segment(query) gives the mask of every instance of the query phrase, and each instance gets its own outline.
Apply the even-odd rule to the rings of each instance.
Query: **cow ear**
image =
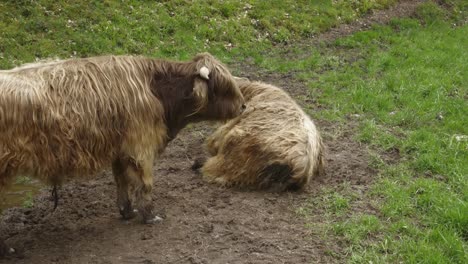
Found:
[[[214,70],[210,75],[210,79],[207,81],[208,93],[209,99],[213,99],[216,95],[215,86],[215,82],[216,78]]]
[[[208,83],[205,79],[199,78],[195,78],[194,83],[193,89],[193,93],[192,94],[195,99],[197,103],[198,107],[199,110],[203,108],[208,104],[209,98],[209,90]]]

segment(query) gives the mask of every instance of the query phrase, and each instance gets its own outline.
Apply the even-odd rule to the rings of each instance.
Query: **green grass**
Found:
[[[0,69],[6,69],[22,63],[50,57],[82,57],[105,54],[135,54],[184,60],[201,51],[209,51],[227,62],[252,62],[265,69],[281,73],[293,72],[300,80],[306,82],[323,110],[311,112],[316,117],[338,123],[337,127],[346,127],[350,118],[357,127],[355,138],[370,150],[369,166],[379,171],[377,179],[368,192],[357,194],[344,185],[325,190],[296,210],[313,230],[320,230],[324,240],[338,239],[344,243],[344,251],[329,254],[353,263],[466,263],[468,247],[468,105],[468,49],[467,2],[459,0],[444,0],[445,10],[431,2],[420,6],[415,18],[393,20],[389,25],[379,26],[338,40],[330,45],[307,46],[293,44],[306,42],[308,38],[344,21],[349,21],[374,8],[381,8],[396,2],[392,0],[312,1],[169,1],[158,3],[154,1],[30,1],[1,1],[0,7]],[[357,212],[356,205],[369,200],[378,212]],[[388,151],[396,151],[401,156],[397,163],[387,164],[384,158]],[[317,210],[322,212],[320,221],[311,218]],[[25,206],[31,206],[32,198],[27,198]]]
[[[22,63],[50,57],[68,58],[107,54],[135,54],[182,59],[186,59],[198,52],[209,51],[227,60],[245,56],[261,57],[261,52],[272,48],[276,45],[311,36],[341,22],[349,21],[373,8],[381,8],[392,4],[396,0],[387,0],[327,1],[239,1],[235,0],[219,1],[135,1],[68,1],[42,0],[38,1],[20,0],[11,0],[0,3],[0,68],[8,68]]]
[[[419,7],[416,19],[395,19],[387,26],[374,26],[372,30],[357,33],[349,37],[337,40],[331,48],[324,48],[316,60],[317,70],[321,74],[302,72],[314,80],[309,83],[311,94],[318,95],[318,102],[326,106],[326,110],[314,114],[326,119],[347,123],[350,117],[357,116],[358,133],[355,138],[371,147],[369,166],[379,169],[379,179],[363,199],[378,200],[379,215],[352,213],[345,219],[335,217],[333,222],[335,234],[343,238],[347,243],[346,255],[352,263],[382,262],[433,263],[468,263],[468,141],[468,65],[468,27],[457,20],[458,16],[431,3]],[[387,164],[383,161],[386,151],[396,150],[401,157],[397,164]],[[295,69],[310,59],[295,63],[290,61],[284,67],[276,65],[272,69]],[[340,63],[335,54],[340,54],[342,60],[353,63]],[[327,66],[329,60],[337,62]],[[334,213],[332,207],[327,212]]]
[[[26,196],[22,204],[23,207],[26,208],[32,208],[34,205],[34,199],[33,192],[26,192]]]
[[[15,180],[15,184],[20,185],[25,185],[32,184],[33,182],[33,181],[30,177],[24,176],[17,176]]]

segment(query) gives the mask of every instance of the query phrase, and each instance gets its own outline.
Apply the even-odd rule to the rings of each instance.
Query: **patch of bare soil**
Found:
[[[0,219],[0,236],[17,253],[0,260],[1,263],[221,263],[327,263],[340,261],[328,253],[341,251],[340,243],[332,243],[306,226],[304,218],[296,214],[294,210],[308,199],[317,195],[324,188],[330,188],[346,182],[354,190],[365,191],[376,173],[368,165],[367,151],[352,139],[352,129],[340,127],[325,121],[317,121],[318,125],[324,136],[327,149],[327,173],[325,177],[313,180],[307,189],[300,193],[277,193],[246,191],[235,189],[227,189],[205,183],[199,174],[191,170],[192,161],[204,155],[203,140],[214,130],[211,125],[204,123],[197,124],[185,129],[169,146],[154,167],[155,187],[153,197],[157,209],[164,220],[156,225],[142,225],[138,220],[122,221],[115,206],[116,188],[110,173],[106,171],[93,181],[70,183],[59,189],[60,200],[58,207],[54,212],[49,190],[44,190],[36,197],[32,208],[12,208],[4,211]],[[303,103],[310,101],[306,87],[291,76],[266,73],[254,68],[242,68],[243,76],[265,81],[283,87]],[[322,222],[322,213],[318,209],[311,218]],[[408,0],[399,5],[408,6]],[[325,39],[334,33],[325,33]]]
[[[16,249],[18,254],[2,261],[16,263],[306,263],[312,261],[329,262],[334,260],[324,253],[330,249],[321,239],[312,235],[313,231],[306,228],[303,218],[295,214],[296,207],[325,186],[332,186],[346,181],[353,185],[367,186],[373,173],[367,166],[366,152],[344,134],[333,140],[328,140],[327,177],[313,181],[310,187],[303,193],[279,193],[256,192],[222,188],[204,183],[199,174],[191,170],[192,160],[205,154],[200,146],[211,128],[205,124],[199,124],[183,132],[167,149],[164,155],[156,164],[154,172],[156,182],[153,198],[159,213],[164,219],[161,223],[150,226],[140,224],[137,219],[128,222],[121,220],[114,204],[116,193],[112,176],[106,171],[97,180],[81,183],[71,183],[59,190],[60,197],[59,206],[54,212],[49,191],[45,190],[35,200],[33,209],[13,208],[5,212],[1,219],[0,230],[8,245]],[[323,129],[332,129],[324,123]]]
[[[358,19],[352,23],[346,24],[342,24],[318,36],[318,39],[324,41],[331,41],[341,37],[350,35],[358,31],[369,29],[372,25],[377,24],[384,24],[388,23],[392,19],[412,16],[415,12],[416,8],[422,3],[426,2],[428,0],[403,0],[397,4],[387,9],[379,10],[374,10],[368,15]]]

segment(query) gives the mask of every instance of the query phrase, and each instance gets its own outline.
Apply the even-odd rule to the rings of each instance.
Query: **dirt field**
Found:
[[[353,190],[364,192],[377,172],[368,167],[368,159],[365,148],[352,140],[353,126],[343,127],[324,121],[316,121],[324,136],[327,152],[327,174],[324,178],[314,180],[306,191],[299,193],[282,193],[255,192],[222,188],[204,183],[200,175],[191,170],[192,161],[204,154],[202,145],[205,137],[214,129],[208,124],[198,124],[186,129],[170,144],[162,158],[157,161],[154,168],[155,186],[153,198],[159,213],[164,219],[161,223],[149,226],[140,224],[137,219],[128,222],[120,219],[115,203],[116,191],[112,176],[107,171],[91,182],[69,183],[59,190],[60,200],[58,207],[54,212],[49,190],[43,190],[35,199],[33,208],[12,208],[5,211],[0,219],[0,236],[6,239],[7,244],[16,249],[16,254],[0,261],[0,263],[309,263],[326,263],[339,261],[329,253],[340,251],[340,244],[320,235],[311,228],[306,227],[304,219],[295,211],[308,197],[312,197],[323,189],[346,181]],[[357,22],[334,29],[315,38],[327,41],[366,28],[372,23],[385,23],[392,17],[410,15],[421,1],[403,1],[393,9],[377,12]],[[307,98],[306,87],[289,75],[269,74],[248,65],[234,65],[233,68],[251,79],[262,80],[282,87],[305,102],[313,102],[313,98]],[[308,221],[323,222],[321,211],[317,210]],[[369,203],[363,201],[362,206],[353,210],[373,210]]]

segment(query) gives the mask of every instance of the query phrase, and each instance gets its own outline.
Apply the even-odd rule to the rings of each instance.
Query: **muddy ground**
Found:
[[[297,208],[326,188],[333,188],[343,183],[356,192],[364,192],[377,174],[368,165],[367,149],[353,140],[353,126],[344,127],[325,121],[316,121],[324,136],[327,152],[327,173],[325,177],[313,180],[307,189],[300,193],[281,193],[257,192],[234,189],[227,189],[205,183],[199,174],[191,170],[193,160],[205,154],[202,146],[204,139],[214,129],[211,124],[200,123],[187,128],[169,145],[164,154],[154,165],[155,187],[153,197],[157,210],[164,221],[154,225],[141,225],[138,219],[124,221],[120,219],[115,203],[116,189],[110,172],[103,172],[96,180],[67,184],[59,190],[60,200],[59,206],[54,212],[49,189],[44,189],[36,197],[32,208],[12,208],[4,211],[0,219],[0,234],[9,246],[15,248],[16,254],[0,260],[0,263],[205,263],[327,263],[344,261],[343,246],[339,241],[334,241],[309,226],[318,226],[325,220],[320,209],[313,211],[308,219],[310,225],[306,226],[305,219],[296,213]],[[391,17],[411,15],[420,1],[403,1],[392,9],[376,12],[354,23],[338,27],[315,38],[319,40],[328,41],[368,27],[370,23],[388,22]],[[289,75],[280,75],[266,72],[248,65],[233,65],[234,70],[252,79],[262,80],[282,87],[295,96],[302,103],[313,103],[313,95],[308,94],[306,86]],[[374,210],[369,202],[363,201],[355,210]]]

